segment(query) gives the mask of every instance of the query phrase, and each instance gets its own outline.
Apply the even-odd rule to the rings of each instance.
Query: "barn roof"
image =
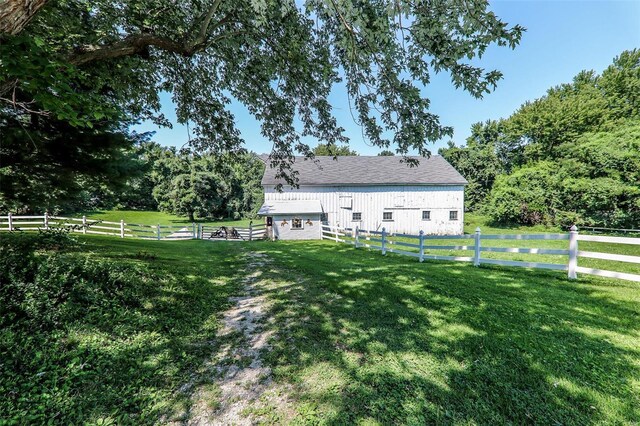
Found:
[[[442,157],[438,155],[434,155],[429,158],[417,157],[411,157],[419,160],[419,166],[411,167],[401,161],[402,157],[390,156],[340,156],[335,159],[330,156],[316,156],[314,160],[296,157],[292,168],[298,172],[299,185],[434,185],[464,185],[468,183],[459,172]],[[284,180],[276,180],[276,169],[271,168],[268,163],[262,181],[262,185],[275,185],[279,183],[285,184]]]
[[[266,201],[262,206],[258,212],[259,215],[297,214],[304,214],[321,213],[323,212],[321,204],[319,200],[303,200],[301,201]]]

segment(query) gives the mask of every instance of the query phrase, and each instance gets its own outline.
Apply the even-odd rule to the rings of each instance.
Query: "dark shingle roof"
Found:
[[[464,185],[468,183],[445,159],[440,156],[434,155],[429,158],[413,157],[419,160],[420,164],[415,167],[410,167],[405,163],[400,162],[403,157],[387,156],[341,156],[335,159],[329,156],[316,156],[315,161],[296,156],[293,169],[299,172],[299,185],[334,185],[338,184],[351,185],[385,185],[424,184]],[[276,169],[271,168],[268,163],[262,180],[262,185],[275,185],[279,183],[285,185],[285,181],[275,180]]]

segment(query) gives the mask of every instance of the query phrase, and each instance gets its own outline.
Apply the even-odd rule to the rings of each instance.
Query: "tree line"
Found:
[[[572,224],[613,227],[640,227],[640,49],[622,52],[601,74],[591,71],[582,71],[569,83],[550,88],[543,97],[525,103],[508,118],[474,124],[464,147],[452,143],[438,151],[470,181],[466,191],[466,209],[485,213],[496,224],[550,224],[568,226]]]
[[[248,152],[223,155],[211,153],[199,153],[192,150],[160,146],[143,135],[127,138],[120,134],[105,137],[105,152],[76,152],[75,157],[63,142],[55,153],[55,157],[64,157],[57,163],[52,157],[54,153],[41,154],[50,161],[34,163],[30,170],[20,169],[21,173],[5,174],[2,180],[3,196],[0,200],[0,210],[18,212],[46,211],[60,213],[71,213],[98,209],[157,210],[188,217],[192,222],[196,218],[229,218],[252,217],[260,206],[263,198],[263,193],[260,181],[266,164],[256,154]],[[65,162],[64,170],[49,170]],[[74,142],[71,147],[78,148]]]

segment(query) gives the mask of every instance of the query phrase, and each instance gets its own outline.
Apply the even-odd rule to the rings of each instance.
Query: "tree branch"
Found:
[[[128,36],[122,40],[109,45],[97,46],[86,46],[69,56],[69,62],[74,65],[81,65],[92,62],[103,60],[135,55],[143,52],[151,46],[186,57],[190,57],[208,46],[207,33],[211,27],[218,28],[230,20],[230,14],[226,15],[212,26],[211,22],[222,0],[216,0],[202,16],[197,36],[190,41],[188,36],[178,41],[162,36],[146,33],[136,34]],[[225,36],[216,36],[216,42]]]

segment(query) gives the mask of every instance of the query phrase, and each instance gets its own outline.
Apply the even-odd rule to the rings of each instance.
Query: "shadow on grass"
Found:
[[[238,290],[242,271],[242,253],[232,245],[223,244],[215,245],[198,242],[171,242],[159,243],[91,237],[82,248],[91,263],[104,258],[119,261],[112,268],[121,268],[124,262],[134,264],[133,269],[124,269],[131,279],[95,285],[91,282],[74,287],[64,321],[52,330],[25,329],[18,318],[0,334],[5,342],[0,345],[0,389],[4,389],[0,410],[0,422],[34,424],[51,422],[63,424],[110,422],[116,424],[156,424],[159,418],[168,421],[189,412],[192,394],[202,377],[206,362],[219,343],[215,338],[219,325],[219,314],[228,304],[228,298]],[[133,260],[141,249],[157,257],[147,261]],[[78,257],[78,265],[86,258]]]
[[[267,250],[280,267],[266,273],[286,283],[269,292],[275,302],[272,312],[280,332],[271,353],[265,355],[274,369],[277,379],[297,384],[300,416],[307,422],[323,421],[332,424],[351,424],[368,419],[385,424],[464,423],[542,423],[546,424],[627,423],[640,419],[638,386],[640,351],[640,306],[624,295],[638,289],[627,283],[605,284],[571,283],[558,273],[429,262],[421,264],[393,255],[384,258],[379,254],[327,243],[272,243]]]

